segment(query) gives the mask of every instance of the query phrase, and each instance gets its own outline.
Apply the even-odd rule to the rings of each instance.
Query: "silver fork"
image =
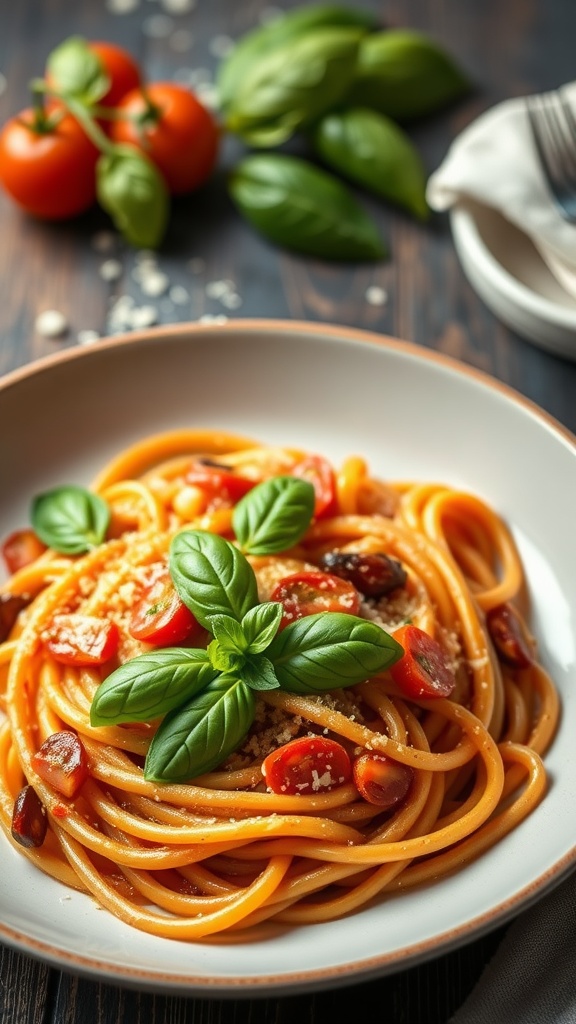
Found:
[[[576,117],[570,105],[559,90],[538,96],[531,97],[526,100],[526,108],[534,142],[546,180],[553,198],[563,218],[571,223],[576,223]]]

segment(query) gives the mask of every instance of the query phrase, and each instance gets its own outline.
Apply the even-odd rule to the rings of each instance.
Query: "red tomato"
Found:
[[[394,633],[394,637],[403,648],[405,652],[402,658],[393,665],[390,670],[393,680],[408,698],[425,698],[448,697],[452,692],[456,684],[455,675],[446,653],[437,641],[415,625],[409,624],[401,627]]]
[[[119,640],[119,632],[117,626],[108,620],[92,616],[75,613],[54,615],[46,640],[46,646],[56,661],[65,664],[80,666],[87,666],[103,664],[116,653]]]
[[[353,767],[353,776],[355,784],[361,796],[368,802],[384,809],[389,809],[397,805],[406,797],[413,778],[413,770],[408,766],[380,754],[366,753],[355,759]]]
[[[120,113],[126,116],[113,122],[110,131],[111,138],[116,142],[133,144],[151,158],[163,175],[172,194],[184,194],[192,191],[205,182],[212,172],[217,158],[219,134],[214,118],[189,90],[177,84],[156,82],[147,86],[145,92],[139,89],[133,90],[124,96],[117,108]]]
[[[132,55],[124,48],[110,42],[96,41],[91,41],[87,43],[89,49],[97,55],[104,69],[110,80],[110,86],[107,92],[98,102],[104,106],[116,106],[127,93],[141,85],[141,75],[139,67]]]
[[[284,613],[281,625],[281,629],[296,619],[321,612],[340,612],[357,615],[360,607],[360,595],[354,586],[348,581],[333,575],[319,571],[305,571],[284,577],[276,585],[270,596],[270,601],[280,602],[284,607]]]
[[[1,552],[8,571],[12,574],[33,562],[48,549],[37,536],[32,529],[26,528],[12,532],[2,544]]]
[[[45,119],[40,124],[35,110],[27,109],[7,122],[0,133],[0,182],[12,198],[29,213],[44,219],[62,219],[74,216],[91,208],[96,198],[95,167],[99,153],[77,122],[69,115]]]
[[[68,798],[72,798],[81,787],[88,776],[89,770],[88,760],[84,746],[76,734],[70,731],[61,731],[50,735],[32,757],[32,765],[37,774],[48,784]]]
[[[293,795],[300,794],[308,795],[331,790],[350,781],[352,774],[352,766],[347,752],[343,746],[335,741],[321,736],[299,738],[291,741],[269,754],[263,761],[262,770],[268,788],[277,794]]]
[[[197,621],[187,606],[183,604],[175,589],[167,567],[163,567],[160,571],[153,574],[135,606],[132,612],[129,631],[133,637],[160,647],[165,646],[177,645],[187,640],[194,631],[199,628]]]
[[[31,785],[26,785],[19,793],[14,804],[11,827],[11,835],[16,842],[27,848],[38,848],[42,846],[46,835],[48,822],[45,809],[34,789]]]
[[[214,502],[220,505],[234,505],[250,490],[255,486],[255,481],[235,474],[227,469],[198,462],[193,464],[191,468],[186,475],[186,483],[199,488],[205,493],[210,503]]]
[[[325,517],[336,514],[337,509],[336,502],[336,481],[334,472],[329,462],[321,456],[315,455],[308,455],[294,465],[291,471],[291,475],[307,480],[313,485],[316,495],[314,514],[316,518]]]

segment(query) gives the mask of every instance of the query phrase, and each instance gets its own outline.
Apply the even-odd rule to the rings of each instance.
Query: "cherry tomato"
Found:
[[[280,602],[284,607],[284,613],[280,628],[299,618],[321,612],[340,612],[357,615],[360,607],[360,594],[350,582],[333,575],[319,571],[305,571],[287,576],[280,580],[272,591],[270,601]]]
[[[99,153],[77,122],[70,115],[39,116],[33,109],[27,109],[7,122],[0,133],[0,181],[8,194],[29,213],[44,219],[62,219],[74,216],[89,209],[94,203],[96,195],[95,168]]]
[[[489,632],[501,660],[515,668],[524,669],[529,667],[534,661],[533,652],[522,620],[512,605],[506,603],[489,610],[486,619]]]
[[[189,638],[194,631],[199,628],[197,621],[192,613],[179,597],[172,581],[167,567],[163,567],[160,571],[153,574],[132,611],[129,632],[136,639],[144,641],[160,647],[180,644]]]
[[[411,785],[413,777],[413,770],[408,766],[380,754],[367,753],[360,755],[353,763],[353,776],[354,782],[361,796],[368,802],[384,809],[389,809],[400,803],[406,796]]]
[[[119,640],[119,632],[115,623],[105,619],[77,613],[69,613],[55,615],[45,641],[46,646],[56,661],[65,664],[80,666],[100,665],[107,661],[116,653]]]
[[[42,846],[46,835],[48,822],[45,809],[34,789],[31,785],[26,785],[19,793],[14,804],[11,827],[11,835],[16,842],[27,848],[38,848]]]
[[[71,798],[77,793],[88,776],[89,772],[88,758],[82,742],[74,732],[66,730],[49,735],[40,748],[32,757],[32,766],[41,779],[66,797]]]
[[[110,87],[104,96],[99,100],[99,104],[110,107],[116,106],[127,93],[141,85],[141,74],[138,64],[127,50],[113,43],[101,41],[91,41],[87,43],[88,48],[98,56],[104,69],[110,80]]]
[[[408,624],[395,631],[394,637],[403,648],[405,652],[402,658],[393,665],[390,670],[393,680],[408,698],[425,698],[448,697],[452,692],[456,684],[455,675],[446,653],[437,641],[415,625]]]
[[[12,574],[32,563],[48,549],[37,536],[32,529],[26,528],[12,532],[4,541],[1,548],[1,552],[8,571]]]
[[[350,781],[352,774],[352,766],[347,752],[343,746],[335,741],[324,736],[298,738],[291,741],[269,754],[263,761],[262,770],[268,788],[277,794],[293,795],[300,794],[308,795],[320,792],[327,792]]]
[[[337,509],[336,500],[336,481],[334,472],[329,462],[321,456],[315,455],[307,455],[295,464],[291,471],[291,475],[307,480],[313,485],[316,496],[314,514],[316,518],[326,517],[336,514]]]
[[[218,127],[211,114],[188,89],[173,83],[156,82],[149,85],[144,92],[138,88],[126,94],[117,106],[118,113],[126,115],[111,124],[110,134],[113,141],[133,144],[151,158],[163,175],[170,191],[176,195],[191,192],[205,182],[212,172],[216,161],[219,141]]]
[[[200,488],[206,495],[210,504],[225,505],[233,505],[256,485],[254,481],[236,474],[224,468],[198,462],[193,464],[186,474],[186,484]]]

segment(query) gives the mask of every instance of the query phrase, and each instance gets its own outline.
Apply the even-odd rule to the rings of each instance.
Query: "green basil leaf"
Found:
[[[134,658],[118,667],[100,684],[93,698],[90,713],[90,721],[93,726],[107,726],[136,721],[150,721],[163,715],[206,686],[215,676],[206,651],[180,648],[163,648]]]
[[[241,136],[246,142],[257,146],[278,145],[284,142],[300,127],[312,121],[339,102],[351,85],[353,79],[361,30],[345,28],[318,28],[278,46],[251,65],[228,107],[226,125],[228,130]]]
[[[298,693],[316,693],[354,685],[389,667],[403,655],[403,649],[397,641],[373,622],[343,613],[324,612],[300,618],[289,625],[277,636],[267,650],[267,655],[273,663],[277,677],[283,689]]]
[[[48,58],[47,69],[50,85],[59,92],[71,95],[89,105],[95,103],[103,97],[110,87],[110,80],[97,54],[92,51],[84,39],[80,37],[70,37],[53,50]]]
[[[218,672],[241,674],[240,671],[245,660],[243,655],[224,646],[219,640],[215,639],[208,644],[207,651],[212,667]]]
[[[251,555],[263,555],[287,550],[299,541],[306,531],[314,515],[315,495],[314,487],[309,481],[289,476],[277,476],[264,481],[249,491],[235,506],[232,515],[232,525],[241,549]]]
[[[423,34],[408,29],[397,29],[374,34],[364,39],[360,47],[355,79],[348,99],[350,103],[376,108],[394,119],[407,120],[433,113],[470,91],[470,82],[448,54]]]
[[[46,545],[63,554],[74,555],[87,552],[101,543],[105,536],[110,519],[110,509],[106,502],[99,496],[79,486],[71,485],[57,488],[39,495],[32,501],[31,520],[35,532]]]
[[[286,13],[266,24],[245,34],[234,47],[230,54],[220,64],[217,76],[217,85],[219,105],[222,110],[226,110],[233,102],[236,95],[255,62],[270,52],[274,48],[310,31],[321,26],[358,28],[366,31],[375,29],[378,24],[377,20],[371,13],[331,4],[318,4],[307,7],[299,7]]]
[[[241,626],[247,645],[246,650],[248,654],[259,654],[267,648],[278,631],[283,613],[283,606],[277,602],[264,602],[249,610],[242,620]]]
[[[162,722],[152,741],[145,761],[144,776],[147,780],[163,782],[184,782],[210,771],[219,765],[241,745],[254,719],[255,711],[255,697],[249,686],[240,680],[223,675],[213,680],[204,690],[184,705],[169,713]]]
[[[240,622],[248,610],[258,603],[258,596],[256,579],[251,566],[235,546],[220,536],[204,531],[185,530],[175,536],[170,546],[169,567],[173,582],[180,597],[202,625],[211,630],[213,616],[230,616]]]
[[[98,201],[110,215],[116,227],[130,244],[138,247],[156,248],[163,239],[169,215],[169,199],[167,187],[162,176],[150,159],[132,148],[115,146],[112,151],[101,156],[97,162],[96,171]]]
[[[268,153],[249,155],[242,160],[232,173],[229,184],[231,197],[245,218],[268,239],[278,245],[310,255],[331,260],[376,260],[385,256],[385,249],[373,223],[345,186],[333,176],[301,159],[289,155]]]
[[[255,654],[246,658],[242,667],[241,675],[243,680],[252,690],[261,691],[279,688],[280,684],[275,672],[273,663],[266,657],[260,654]]]
[[[330,167],[378,195],[404,207],[420,219],[425,219],[430,215],[425,196],[426,178],[424,168],[418,152],[404,131],[392,120],[379,112],[365,108],[353,108],[326,114],[315,127],[312,138],[316,152]]]
[[[221,649],[237,654],[242,654],[247,648],[248,644],[242,627],[238,620],[228,615],[212,615],[210,624],[211,629]]]

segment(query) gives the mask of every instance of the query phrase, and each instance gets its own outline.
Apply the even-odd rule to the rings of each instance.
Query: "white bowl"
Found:
[[[496,316],[525,339],[542,348],[569,359],[576,360],[576,298],[562,287],[528,237],[496,211],[486,206],[471,202],[451,210],[451,224],[455,246],[466,276],[479,295]]]

